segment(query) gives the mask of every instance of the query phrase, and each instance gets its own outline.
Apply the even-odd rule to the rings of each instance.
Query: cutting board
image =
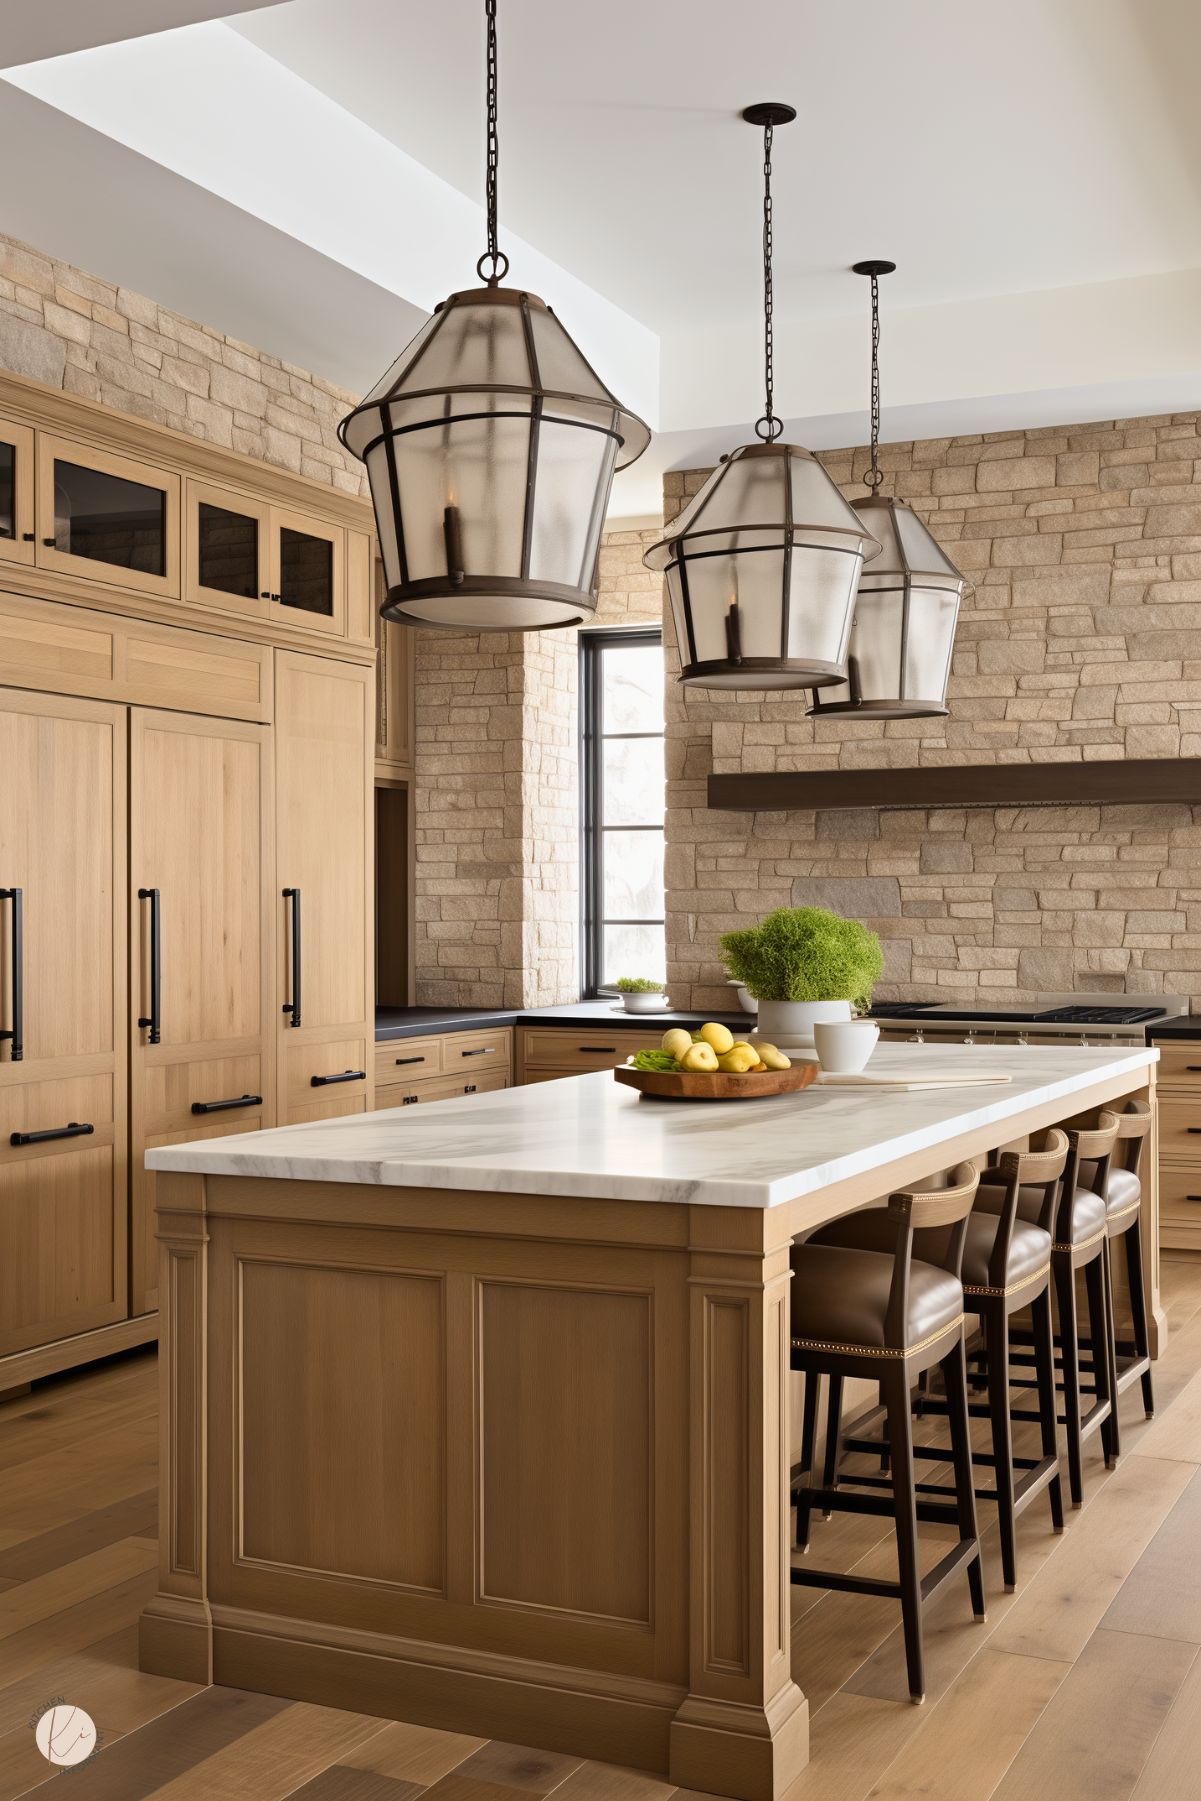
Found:
[[[823,1087],[884,1088],[896,1091],[907,1091],[1007,1084],[1013,1080],[1009,1073],[980,1071],[966,1074],[946,1072],[932,1072],[909,1078],[865,1071],[855,1074],[836,1074],[821,1072],[816,1082]]]

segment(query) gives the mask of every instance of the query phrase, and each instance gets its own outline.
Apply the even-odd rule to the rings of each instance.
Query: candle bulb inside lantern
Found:
[[[741,662],[741,647],[739,609],[737,597],[731,597],[725,622],[728,659],[732,662]]]
[[[459,508],[452,501],[444,507],[443,526],[447,565],[447,573],[453,583],[460,584],[464,579],[464,573]]]

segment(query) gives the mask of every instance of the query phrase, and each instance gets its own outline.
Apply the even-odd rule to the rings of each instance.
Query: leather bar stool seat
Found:
[[[1100,1239],[1107,1229],[1107,1209],[1104,1197],[1092,1190],[1077,1186],[1071,1211],[1071,1248],[1078,1249]],[[1044,1208],[1045,1198],[1042,1188],[1024,1187],[1018,1193],[1018,1220],[1024,1222],[1036,1221]],[[976,1200],[976,1209],[998,1213],[1003,1203],[1003,1192],[982,1187]]]
[[[906,1315],[903,1326],[903,1348],[887,1349],[885,1327],[893,1278],[897,1223],[881,1210],[880,1219],[887,1227],[888,1252],[853,1248],[824,1248],[815,1256],[807,1244],[794,1247],[791,1255],[793,1319],[798,1322],[793,1341],[797,1347],[849,1352],[871,1350],[900,1358],[961,1326],[963,1318],[962,1284],[946,1270],[915,1260],[910,1265]]]
[[[1141,1204],[1142,1192],[1140,1177],[1135,1171],[1111,1166],[1109,1174],[1107,1198],[1108,1219],[1111,1225],[1117,1220],[1135,1212]]]
[[[961,1266],[963,1290],[985,1292],[990,1286],[990,1265],[1000,1223],[999,1213],[987,1209],[978,1193],[973,1211],[967,1219]],[[895,1227],[884,1210],[873,1207],[836,1221],[814,1233],[808,1242],[816,1245],[883,1252],[895,1241]],[[1004,1286],[1013,1290],[1048,1272],[1052,1244],[1048,1233],[1020,1218],[1014,1224],[1006,1259]],[[949,1236],[948,1228],[941,1228],[915,1233],[915,1251],[925,1265],[945,1267]]]

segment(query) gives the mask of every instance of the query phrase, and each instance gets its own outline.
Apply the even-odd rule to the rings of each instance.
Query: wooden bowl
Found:
[[[768,1098],[803,1089],[815,1080],[819,1068],[815,1061],[799,1061],[786,1070],[740,1075],[723,1072],[664,1072],[640,1070],[627,1065],[618,1066],[614,1072],[617,1081],[649,1097],[670,1100],[711,1101],[738,1101]]]

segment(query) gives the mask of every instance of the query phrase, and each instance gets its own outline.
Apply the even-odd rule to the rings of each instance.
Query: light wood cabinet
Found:
[[[125,589],[173,600],[180,596],[180,478],[174,473],[79,442],[42,432],[37,435],[35,558],[37,567],[96,581],[118,584]]]
[[[556,1026],[523,1028],[520,1033],[520,1080],[524,1083],[556,1079],[560,1077],[616,1067],[638,1050],[657,1047],[662,1034],[660,1026],[640,1030]]]
[[[125,885],[125,712],[110,704],[4,690],[0,700],[0,865],[0,1218],[0,1356],[121,1320],[126,1312],[125,938],[120,909]]]
[[[1158,1134],[1161,1232],[1161,1248],[1201,1250],[1201,1041],[1172,1040],[1159,1043],[1160,1063],[1157,1071],[1159,1103]]]
[[[31,565],[35,562],[36,541],[34,507],[35,476],[34,467],[34,433],[30,428],[5,420],[0,420],[0,559],[7,563]]]
[[[184,595],[188,603],[266,621],[283,615],[300,627],[343,637],[346,633],[346,535],[343,529],[302,511],[270,505],[237,491],[189,480],[186,486],[184,545]]]
[[[278,930],[277,980],[282,1112],[286,1121],[314,1115],[299,1110],[323,1102],[323,1117],[369,1105],[373,1083],[374,993],[372,943],[372,682],[370,668],[287,651],[276,652],[275,811]]]
[[[157,1335],[155,1180],[142,1166],[147,1147],[367,1109],[373,1092],[373,839],[374,685],[370,508],[355,498],[229,452],[1,374],[0,501],[0,1183],[0,1391]],[[292,1026],[292,903],[300,902],[299,1015]]]
[[[375,749],[377,776],[390,776],[412,773],[414,760],[414,629],[382,618],[378,610],[383,598],[382,566],[375,563],[375,638],[377,663]]]
[[[132,1196],[131,1311],[141,1314],[157,1306],[153,1175],[144,1168],[144,1151],[196,1125],[246,1129],[274,1121],[271,862],[271,744],[267,728],[176,713],[137,710],[131,716],[130,781],[130,943],[134,947],[131,1098]]]

